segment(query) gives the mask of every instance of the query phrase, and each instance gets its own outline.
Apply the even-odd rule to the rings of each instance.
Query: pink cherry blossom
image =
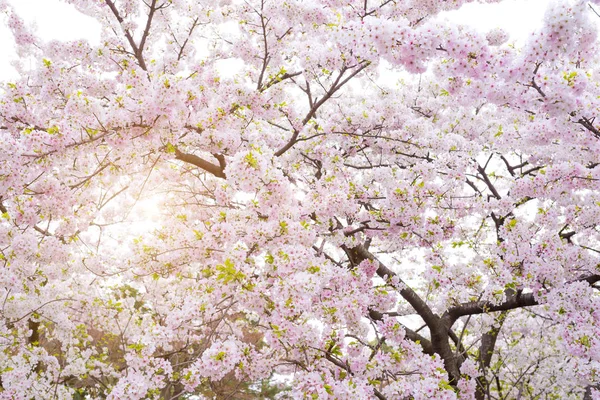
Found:
[[[101,26],[101,39],[96,45],[82,39],[65,42],[40,37],[9,4],[0,0],[0,10],[16,47],[18,78],[0,86],[0,399],[94,399],[263,398],[268,390],[285,399],[393,399],[598,398],[600,363],[600,185],[600,82],[597,1],[569,0],[549,2],[542,25],[520,46],[500,27],[484,33],[448,22],[442,14],[471,1],[316,1],[66,0]]]

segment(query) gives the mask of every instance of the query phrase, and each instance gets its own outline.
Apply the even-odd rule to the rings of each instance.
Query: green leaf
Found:
[[[166,146],[166,152],[172,154],[176,153],[176,149],[169,141]]]
[[[245,274],[244,274],[236,269],[234,263],[230,259],[226,259],[224,263],[216,266],[216,270],[218,271],[217,278],[225,283],[229,283],[233,281],[237,281],[237,282],[241,281],[245,278]]]
[[[258,167],[258,161],[254,156],[252,151],[250,151],[245,157],[244,159],[251,168],[257,169]]]

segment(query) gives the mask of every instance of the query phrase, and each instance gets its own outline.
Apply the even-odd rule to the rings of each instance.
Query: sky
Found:
[[[446,13],[450,20],[462,24],[469,25],[481,32],[486,32],[495,28],[501,28],[508,32],[513,40],[522,41],[534,30],[540,26],[547,6],[551,0],[507,0],[494,4],[489,4],[471,3],[464,6],[461,9]]]
[[[494,28],[501,27],[511,35],[511,39],[521,44],[531,31],[540,26],[546,6],[551,0],[507,0],[497,4],[469,4],[456,11],[445,13],[445,17],[455,22],[471,26],[482,32],[486,32]],[[86,38],[92,43],[97,43],[100,39],[100,30],[96,22],[91,18],[77,12],[74,7],[59,0],[8,0],[27,22],[36,24],[39,35],[48,39],[67,40]],[[0,27],[0,82],[16,77],[16,72],[9,63],[17,57],[12,44],[12,37],[4,22]]]

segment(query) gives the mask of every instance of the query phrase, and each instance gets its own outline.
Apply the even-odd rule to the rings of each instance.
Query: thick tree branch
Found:
[[[417,312],[423,319],[430,329],[438,324],[439,319],[421,297],[400,279],[399,278],[397,288],[400,294]],[[397,274],[387,267],[362,245],[359,245],[352,249],[355,255],[357,256],[355,262],[359,263],[364,260],[370,260],[378,263],[377,275],[389,282],[393,277],[397,277]]]
[[[136,53],[136,57],[143,65],[142,69],[146,70],[145,66],[145,62],[143,58],[143,53],[145,48],[145,44],[148,37],[150,33],[150,30],[153,18],[157,8],[156,6],[157,0],[153,0],[149,6],[148,4],[149,10],[145,28],[138,48],[139,56]]]
[[[477,379],[477,383],[476,400],[484,400],[486,395],[489,397],[489,383],[485,374],[486,369],[490,366],[496,343],[497,337],[509,311],[503,311],[496,320],[496,324],[487,332],[482,335],[478,358],[480,373],[481,374]]]
[[[149,35],[151,26],[152,20],[157,9],[156,4],[158,0],[153,0],[149,6],[149,12],[145,27],[139,46],[136,43],[131,33],[128,29],[124,29],[125,36],[131,47],[134,55],[136,58],[140,67],[145,71],[148,70],[143,57],[143,53],[146,41]],[[124,21],[123,17],[120,14],[113,0],[104,0],[121,26],[123,25]]]
[[[457,319],[463,316],[480,314],[499,311],[504,311],[531,306],[537,305],[539,304],[532,293],[525,293],[517,292],[516,294],[511,290],[507,290],[507,300],[499,304],[496,304],[490,301],[480,301],[463,303],[457,306],[449,308],[444,315],[443,318],[448,319],[451,327],[455,323]]]
[[[477,169],[479,173],[480,173],[483,180],[496,199],[500,200],[502,198],[501,197],[497,190],[489,178],[489,177],[485,171],[485,169],[479,165],[478,165]]]
[[[582,117],[576,122],[581,125],[599,139],[600,139],[600,130],[599,130],[595,127],[593,123],[593,119],[591,120],[585,117]]]
[[[357,256],[355,262],[361,259],[375,261],[378,263],[377,275],[389,283],[393,278],[397,280],[396,288],[402,297],[410,304],[429,327],[431,334],[431,341],[434,352],[439,355],[444,360],[444,364],[449,377],[449,381],[451,385],[456,385],[460,379],[459,362],[458,356],[454,354],[450,346],[449,339],[449,332],[451,327],[446,319],[444,320],[434,313],[424,300],[412,289],[404,282],[398,278],[397,274],[388,268],[362,245],[359,245],[352,249],[353,253]]]
[[[490,301],[480,301],[463,303],[457,306],[448,309],[442,318],[448,321],[451,327],[457,319],[463,316],[480,314],[501,311],[505,311],[532,306],[541,304],[535,298],[533,293],[523,293],[519,291],[515,293],[512,289],[506,291],[507,298],[504,302],[497,304]],[[600,281],[600,275],[595,274],[583,277],[570,282],[586,282],[591,285],[595,284],[596,282]]]
[[[188,154],[184,153],[177,149],[175,149],[175,158],[177,159],[193,165],[215,176],[216,177],[226,179],[226,175],[224,172],[225,164],[225,160],[223,155],[218,154],[214,155],[216,159],[220,162],[218,166],[207,161],[202,158],[192,154]]]

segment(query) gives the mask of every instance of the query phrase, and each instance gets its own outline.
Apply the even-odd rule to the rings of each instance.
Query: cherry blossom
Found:
[[[1,16],[14,37],[19,78],[0,83],[0,399],[84,399],[270,398],[317,399],[393,399],[600,398],[600,347],[600,185],[600,83],[597,2],[570,0],[550,2],[541,27],[519,46],[501,27],[483,33],[448,21],[443,12],[460,8],[470,1],[309,1],[71,0],[65,1],[101,25],[100,42],[45,40],[7,2],[0,0]]]

